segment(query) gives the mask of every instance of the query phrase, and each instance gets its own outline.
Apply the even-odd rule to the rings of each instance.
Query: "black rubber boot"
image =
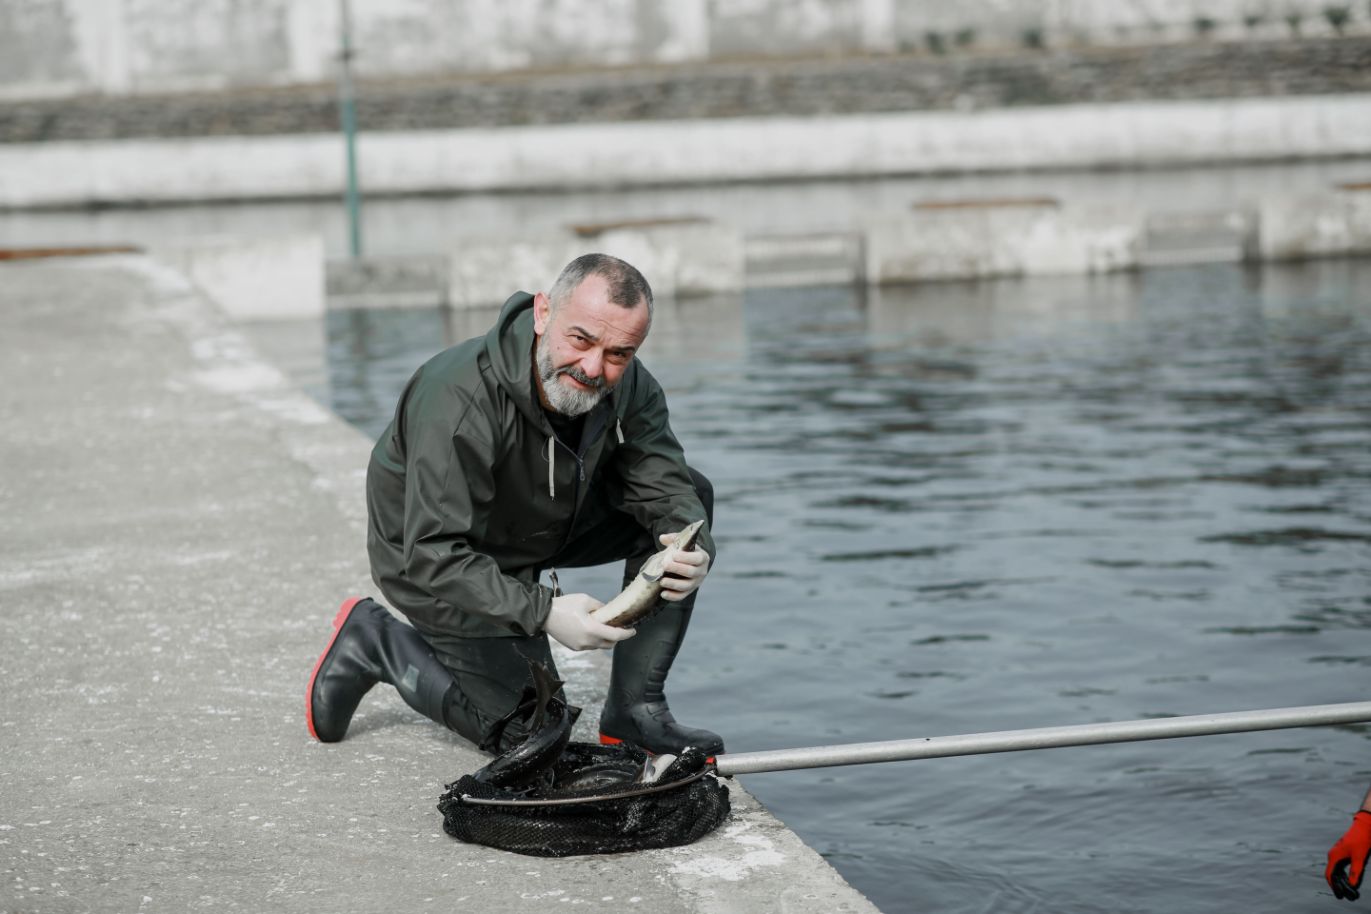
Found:
[[[310,676],[306,699],[307,726],[311,735],[324,743],[342,740],[360,700],[378,681],[393,685],[411,708],[446,727],[463,732],[445,718],[451,716],[449,691],[455,692],[455,681],[450,671],[441,663],[419,633],[390,614],[383,606],[368,598],[352,598],[344,602],[334,620],[334,634]]]
[[[600,720],[601,743],[613,744],[626,742],[654,754],[679,754],[688,746],[697,746],[708,758],[724,752],[724,744],[720,736],[708,730],[686,727],[677,723],[668,706],[664,693],[664,683],[688,628],[692,608],[667,602],[656,614],[638,625],[636,635],[614,646],[610,688]]]

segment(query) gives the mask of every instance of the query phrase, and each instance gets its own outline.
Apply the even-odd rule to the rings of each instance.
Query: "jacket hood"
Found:
[[[525,418],[541,429],[547,425],[540,404],[536,398],[533,381],[533,349],[536,339],[533,316],[534,295],[521,291],[514,294],[503,304],[496,323],[486,335],[485,347],[492,373]]]

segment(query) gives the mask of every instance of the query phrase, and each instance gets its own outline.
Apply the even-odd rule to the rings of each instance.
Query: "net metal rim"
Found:
[[[475,797],[469,794],[463,794],[458,798],[461,803],[472,805],[503,807],[527,807],[564,806],[604,802],[665,792],[686,786],[716,772],[713,766],[707,766],[699,771],[685,778],[666,783],[613,794],[599,794],[580,797],[573,797],[538,799],[500,799]]]

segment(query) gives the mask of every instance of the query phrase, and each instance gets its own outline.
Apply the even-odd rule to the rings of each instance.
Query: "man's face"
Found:
[[[624,308],[610,301],[608,284],[602,276],[588,276],[553,313],[548,296],[540,292],[535,297],[534,324],[538,339],[535,354],[539,392],[545,406],[565,415],[576,416],[589,411],[616,386],[646,336],[648,328],[648,309],[642,301],[633,309]]]

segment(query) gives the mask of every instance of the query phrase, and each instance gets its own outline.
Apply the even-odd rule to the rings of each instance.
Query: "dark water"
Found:
[[[1368,699],[1371,685],[1371,263],[1346,261],[1256,270],[1225,266],[1152,271],[1129,277],[940,285],[862,295],[851,289],[786,290],[662,307],[644,359],[668,389],[675,428],[692,462],[715,481],[721,553],[671,683],[677,716],[719,729],[736,751]],[[1371,730],[1339,727],[748,776],[744,783],[884,911],[1281,911],[1337,909],[1321,880],[1322,858],[1371,780]],[[397,393],[417,362],[490,319],[376,312],[332,315],[328,328],[331,399],[337,410],[372,434],[384,427]],[[612,571],[583,585],[607,599],[617,577]]]

